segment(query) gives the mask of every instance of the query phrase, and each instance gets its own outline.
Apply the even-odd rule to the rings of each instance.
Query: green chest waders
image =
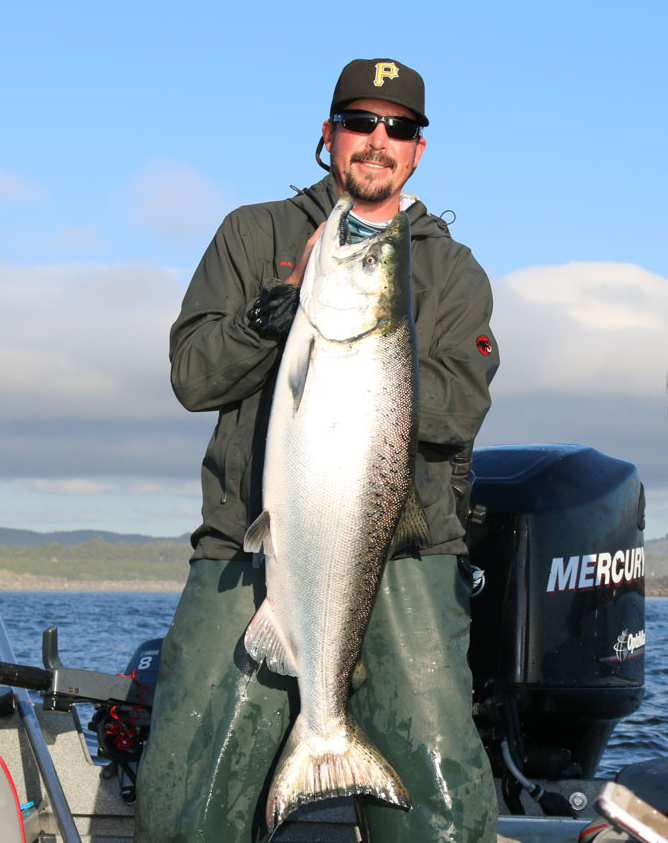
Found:
[[[264,666],[258,669],[245,652],[242,635],[264,595],[264,571],[243,562],[199,560],[191,566],[190,576],[163,647],[160,682],[156,695],[148,746],[139,771],[135,843],[256,843],[269,839],[263,816],[274,763],[300,703],[296,680],[275,675]],[[468,594],[453,556],[426,556],[421,559],[393,560],[386,566],[362,652],[369,678],[351,698],[350,707],[360,726],[399,773],[412,798],[413,807],[409,813],[364,799],[372,843],[449,841],[453,843],[489,843],[496,840],[497,803],[489,764],[471,717],[471,679],[467,661],[469,630]]]

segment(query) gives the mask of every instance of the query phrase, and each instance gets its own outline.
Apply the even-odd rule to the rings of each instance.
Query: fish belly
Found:
[[[388,334],[372,334],[352,343],[332,343],[312,334],[302,320],[295,323],[279,372],[268,436],[264,483],[264,508],[270,517],[272,553],[267,560],[267,600],[287,651],[300,688],[301,711],[281,761],[268,811],[275,819],[300,802],[337,793],[366,792],[406,807],[409,797],[392,768],[360,734],[346,710],[350,675],[358,659],[390,541],[412,482],[411,456],[415,427],[415,346],[407,324]],[[330,768],[341,764],[340,758],[352,753],[352,744],[365,757],[353,759],[351,770],[335,775]],[[281,769],[308,766],[302,780],[280,783]],[[305,382],[295,396],[295,370],[303,371],[304,349],[309,349]]]

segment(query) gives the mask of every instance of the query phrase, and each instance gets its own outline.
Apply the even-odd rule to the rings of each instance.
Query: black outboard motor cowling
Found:
[[[497,776],[501,774],[501,740],[508,740],[525,774],[539,778],[593,777],[606,744],[617,722],[637,709],[644,696],[644,493],[634,465],[605,455],[589,447],[574,445],[521,445],[475,449],[473,460],[475,479],[471,503],[488,509],[484,523],[470,523],[468,540],[471,563],[485,570],[486,588],[471,604],[472,619],[470,658],[474,687],[474,716]]]

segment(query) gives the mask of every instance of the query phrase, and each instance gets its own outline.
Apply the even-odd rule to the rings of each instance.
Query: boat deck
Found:
[[[43,710],[39,704],[35,710],[76,825],[83,843],[132,843],[134,808],[121,799],[116,776],[109,779],[102,774],[105,768],[93,762],[77,716]],[[0,718],[0,752],[12,774],[22,804],[33,802],[36,807],[26,814],[26,832],[28,842],[39,839],[40,843],[61,843],[62,839],[55,818],[48,805],[48,797],[28,741],[20,724],[18,714]],[[577,792],[576,802],[584,805],[579,820],[542,817],[540,807],[532,800],[523,795],[527,816],[521,817],[503,815],[505,806],[499,793],[502,816],[498,822],[499,842],[514,841],[521,843],[576,843],[580,830],[594,817],[593,802],[601,782],[576,780],[562,783],[544,783],[549,789],[561,792],[566,798]],[[310,837],[303,837],[304,843],[318,843]]]

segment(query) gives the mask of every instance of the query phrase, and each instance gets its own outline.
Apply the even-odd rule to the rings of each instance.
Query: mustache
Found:
[[[381,150],[371,149],[367,151],[353,153],[350,160],[351,164],[356,162],[361,163],[368,162],[379,163],[389,167],[393,170],[395,170],[397,165],[395,160]]]

